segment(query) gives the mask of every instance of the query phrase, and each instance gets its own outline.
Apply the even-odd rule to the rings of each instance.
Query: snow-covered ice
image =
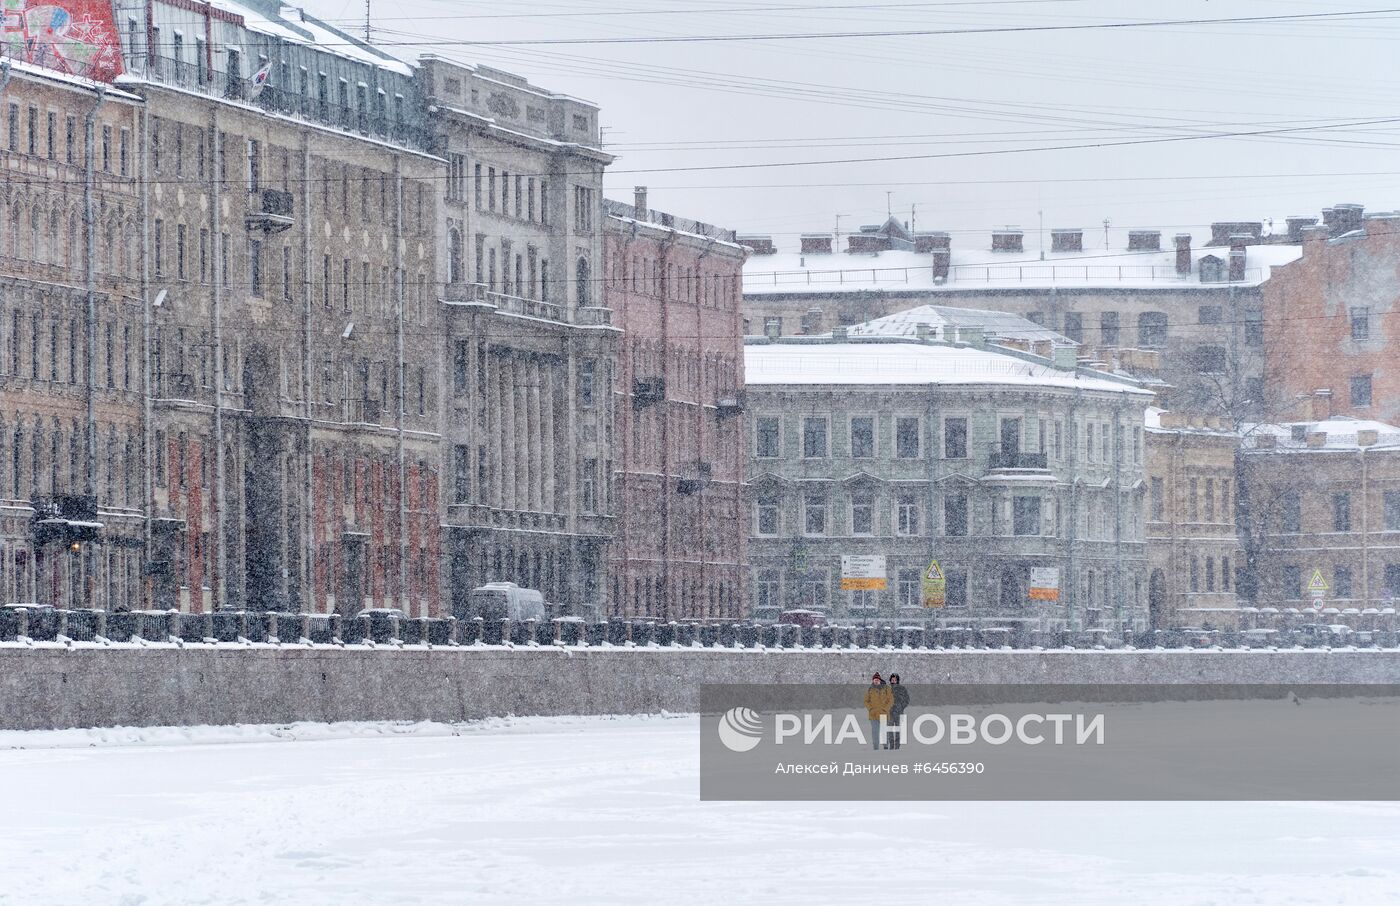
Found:
[[[698,801],[696,720],[692,717],[498,719],[474,725],[369,724],[0,733],[0,774],[5,780],[0,903],[29,906],[203,904],[724,904],[1121,904],[1400,903],[1400,803],[703,803]]]

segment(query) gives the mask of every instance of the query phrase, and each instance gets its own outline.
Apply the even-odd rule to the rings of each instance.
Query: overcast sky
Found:
[[[1103,244],[1103,225],[1204,230],[1212,220],[1265,220],[1353,201],[1375,210],[1400,208],[1400,71],[1395,64],[1400,10],[1357,18],[1066,31],[743,41],[486,46],[458,42],[967,29],[1332,13],[1400,7],[1385,0],[950,0],[855,3],[850,0],[394,0],[374,0],[376,37],[404,57],[426,52],[509,69],[542,87],[599,103],[607,148],[619,156],[606,179],[610,196],[630,201],[633,184],[648,184],[653,207],[751,233],[771,234],[780,246],[794,247],[801,232],[847,230],[883,219],[887,207],[919,228],[955,231],[955,241],[982,244],[990,228],[1019,224],[1033,249],[1042,210],[1045,227],[1084,227],[1087,245]],[[308,8],[344,26],[363,21],[363,0],[312,0]],[[925,159],[716,170],[683,168],[912,156]],[[1301,129],[1251,137],[1197,138],[1206,133]],[[1113,147],[1020,151],[1055,146],[1126,142]],[[1392,118],[1398,122],[1345,125]]]

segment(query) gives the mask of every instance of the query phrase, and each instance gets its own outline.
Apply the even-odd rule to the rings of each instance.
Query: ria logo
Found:
[[[761,742],[762,732],[762,725],[758,714],[749,708],[735,707],[724,713],[718,722],[717,729],[720,740],[730,750],[737,753],[749,752]]]

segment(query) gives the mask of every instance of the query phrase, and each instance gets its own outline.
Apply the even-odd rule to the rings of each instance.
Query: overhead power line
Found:
[[[1055,25],[1031,25],[929,29],[813,32],[781,32],[727,35],[693,35],[630,37],[570,38],[537,38],[472,41],[468,40],[397,42],[397,46],[478,46],[589,45],[748,42],[868,38],[959,36],[963,35],[1037,33],[1100,30],[1117,30],[1168,27],[1341,20],[1390,16],[1400,13],[1400,7],[1319,13],[1207,18],[1128,21]]]

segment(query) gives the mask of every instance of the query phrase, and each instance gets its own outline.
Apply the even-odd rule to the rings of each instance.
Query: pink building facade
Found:
[[[621,516],[612,551],[612,615],[669,619],[736,619],[747,610],[745,540],[748,533],[748,510],[744,503],[743,370],[741,273],[747,250],[735,242],[733,232],[648,209],[645,189],[638,189],[634,205],[605,202],[605,294],[623,338],[614,387],[617,464],[614,478]]]

